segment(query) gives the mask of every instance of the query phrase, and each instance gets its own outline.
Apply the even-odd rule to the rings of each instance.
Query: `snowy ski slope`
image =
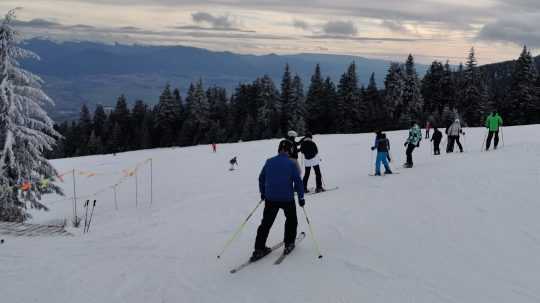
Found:
[[[218,261],[215,255],[258,201],[257,176],[266,158],[275,155],[278,140],[218,145],[218,153],[213,154],[209,146],[153,150],[58,160],[53,162],[60,172],[72,169],[94,172],[96,176],[77,176],[77,195],[91,194],[116,182],[122,175],[117,172],[153,158],[153,204],[150,206],[149,165],[140,166],[138,177],[139,189],[138,207],[135,207],[135,179],[131,176],[118,189],[118,212],[115,208],[112,189],[99,194],[90,233],[83,235],[80,230],[70,229],[75,237],[48,237],[16,238],[2,235],[6,242],[0,245],[0,302],[13,303],[42,302],[280,302],[424,302],[428,303],[443,302],[540,302],[540,136],[540,126],[504,128],[505,147],[495,152],[480,153],[484,129],[466,129],[465,153],[431,156],[431,145],[424,140],[414,155],[414,169],[403,169],[405,132],[389,132],[393,158],[392,166],[402,174],[383,177],[370,177],[372,134],[315,136],[323,159],[321,166],[326,187],[339,186],[339,190],[306,197],[306,207],[325,258],[318,259],[309,235],[281,265],[272,265],[280,253],[275,253],[235,274],[230,274],[229,269],[245,261],[251,253],[257,226],[262,216],[262,208],[258,210],[239,237]],[[50,213],[36,213],[32,223],[56,222],[72,215],[71,201],[54,202],[62,197],[47,196]],[[279,214],[267,244],[279,241],[283,234],[283,217]],[[227,161],[237,155],[240,168],[231,172]],[[67,175],[62,185],[70,197],[73,183]],[[308,231],[303,214],[299,209],[299,231]],[[82,200],[77,211],[82,212]]]

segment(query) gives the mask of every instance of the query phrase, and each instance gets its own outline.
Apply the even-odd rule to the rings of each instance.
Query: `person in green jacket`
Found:
[[[422,136],[421,130],[416,122],[413,122],[412,125],[411,129],[409,131],[409,135],[404,145],[405,146],[407,147],[406,152],[407,159],[405,164],[404,165],[405,168],[411,168],[413,167],[413,163],[412,154],[415,148],[419,147]]]
[[[499,141],[499,128],[503,126],[503,121],[501,117],[497,111],[493,111],[487,118],[485,124],[485,125],[489,132],[486,143],[486,151],[489,150],[491,143],[492,138],[494,137],[494,149],[498,149],[497,148]]]

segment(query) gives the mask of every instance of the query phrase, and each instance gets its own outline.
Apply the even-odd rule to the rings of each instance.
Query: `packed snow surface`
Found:
[[[99,194],[89,234],[82,234],[82,229],[70,229],[74,237],[2,237],[7,241],[0,245],[0,296],[5,303],[48,302],[338,302],[490,302],[540,302],[540,177],[540,126],[504,128],[505,146],[496,151],[480,152],[485,129],[465,129],[465,153],[444,154],[432,157],[430,145],[425,139],[414,153],[414,168],[403,170],[405,131],[390,133],[394,169],[399,175],[371,178],[373,134],[333,135],[315,136],[322,159],[321,169],[326,187],[339,186],[339,190],[306,197],[306,207],[324,258],[318,259],[302,210],[298,207],[299,229],[309,235],[281,265],[273,265],[277,252],[235,274],[228,273],[231,268],[247,260],[252,251],[256,230],[262,216],[261,207],[220,259],[215,258],[225,243],[259,201],[257,176],[265,160],[276,154],[278,140],[272,140],[219,145],[215,155],[209,146],[162,149],[58,160],[52,162],[60,172],[76,169],[97,174],[76,177],[76,189],[80,197],[111,186],[124,175],[118,171],[131,168],[149,158],[153,159],[153,202],[150,206],[149,163],[140,166],[138,173],[138,206],[135,200],[135,177],[129,177],[117,188],[118,211],[115,207],[113,192],[110,188]],[[46,196],[51,212],[34,212],[33,223],[49,223],[72,217],[72,201],[56,202],[63,197]],[[280,212],[267,243],[275,243],[283,237],[283,216]],[[73,194],[72,178],[67,174],[62,184],[68,198]],[[230,172],[228,160],[238,155],[239,169]],[[77,213],[84,214],[80,199]]]

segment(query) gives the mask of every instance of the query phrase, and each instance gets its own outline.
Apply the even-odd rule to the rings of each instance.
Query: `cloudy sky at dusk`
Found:
[[[535,56],[540,45],[540,32],[538,28],[540,17],[540,0],[408,0],[335,0],[331,1],[307,0],[82,0],[1,0],[0,8],[4,12],[15,7],[24,7],[18,13],[18,29],[26,37],[40,36],[63,40],[83,40],[147,44],[185,45],[207,48],[212,50],[259,54],[275,53],[286,54],[302,52],[355,55],[374,58],[401,60],[409,53],[413,53],[419,62],[430,62],[435,59],[446,60],[456,63],[463,60],[471,46],[475,46],[480,64],[516,58],[524,43],[532,48]]]

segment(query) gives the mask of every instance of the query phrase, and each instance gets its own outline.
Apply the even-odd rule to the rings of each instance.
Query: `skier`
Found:
[[[304,160],[305,171],[303,181],[304,188],[304,192],[309,192],[307,185],[310,175],[311,168],[313,167],[316,177],[316,187],[315,192],[317,193],[325,191],[322,185],[322,177],[319,164],[321,160],[318,154],[318,150],[317,146],[315,142],[313,142],[311,133],[307,133],[301,141],[300,151],[304,154],[305,162]]]
[[[385,134],[380,131],[377,131],[374,146],[371,147],[371,151],[377,149],[377,156],[376,161],[375,176],[381,176],[380,167],[382,162],[385,168],[385,174],[392,174],[392,170],[390,169],[388,161],[391,161],[390,156],[389,158],[390,143]]]
[[[211,146],[212,144],[212,149],[215,154],[217,151],[217,147],[216,143],[212,143]]]
[[[413,121],[412,126],[409,130],[409,135],[404,145],[405,146],[407,147],[406,153],[407,159],[405,164],[404,165],[405,168],[412,168],[413,164],[412,153],[416,147],[419,147],[422,136],[421,131],[417,123]]]
[[[301,143],[303,141],[298,142],[297,143],[295,139],[298,135],[294,130],[290,130],[287,134],[287,138],[285,139],[289,140],[292,144],[292,150],[289,157],[294,162],[298,169],[299,173],[300,175],[301,173],[301,169],[298,160],[298,147]]]
[[[238,166],[237,158],[236,156],[229,161],[231,165],[230,171],[231,169],[231,171],[235,169],[234,168],[235,165]]]
[[[433,147],[434,155],[440,155],[440,143],[442,139],[442,132],[437,129],[439,128],[435,127],[434,128],[434,132],[432,136],[431,140],[433,143]]]
[[[429,120],[426,123],[425,139],[429,139],[430,136],[431,124]]]
[[[289,254],[295,247],[295,242],[298,224],[294,196],[294,190],[298,195],[298,202],[301,208],[305,205],[303,185],[298,170],[296,166],[290,157],[294,150],[293,144],[288,140],[282,140],[279,144],[278,151],[278,155],[267,160],[259,176],[259,188],[261,195],[261,199],[265,201],[265,206],[261,223],[258,229],[255,244],[255,249],[249,261],[256,261],[268,254],[272,250],[265,245],[269,232],[280,209],[283,209],[286,218],[284,242],[285,246],[284,254]]]
[[[493,111],[486,119],[485,125],[489,132],[486,143],[486,151],[489,150],[491,143],[492,138],[495,137],[494,140],[494,149],[498,149],[497,148],[499,141],[499,128],[503,126],[503,122],[502,118],[497,111]]]
[[[446,152],[449,153],[453,152],[454,148],[454,145],[456,142],[460,150],[460,152],[463,152],[463,148],[459,140],[460,136],[460,134],[465,134],[462,129],[461,126],[460,121],[459,119],[455,119],[455,121],[446,129],[446,133],[448,137],[448,140]]]

